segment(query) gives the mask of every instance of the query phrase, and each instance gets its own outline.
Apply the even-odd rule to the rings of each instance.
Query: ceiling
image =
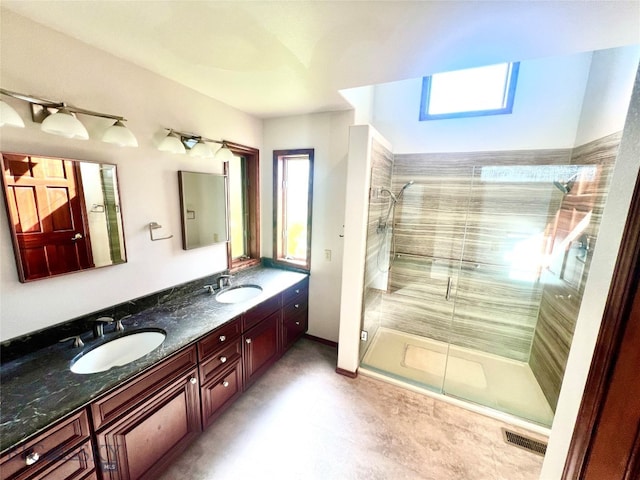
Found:
[[[158,1],[63,1],[1,0],[3,7],[258,117],[265,118],[350,108],[338,90],[417,77],[436,72],[500,62],[552,56],[640,43],[640,1],[632,1],[406,1]]]

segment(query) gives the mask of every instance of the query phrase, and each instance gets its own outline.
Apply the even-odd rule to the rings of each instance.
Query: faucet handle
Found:
[[[84,346],[84,344],[80,336],[78,334],[77,336],[73,336],[69,337],[59,340],[59,344],[70,340],[73,340],[73,345],[72,343],[73,348],[79,348]]]
[[[123,317],[116,321],[115,331],[118,332],[124,331],[125,329],[122,323],[122,321],[132,316],[133,315],[129,314],[124,316]]]
[[[113,318],[109,317],[100,317],[96,319],[95,318],[94,322],[99,323],[109,324],[114,322]]]
[[[208,285],[204,285],[203,288],[209,293],[213,293],[214,291],[214,286],[210,284],[206,284]]]

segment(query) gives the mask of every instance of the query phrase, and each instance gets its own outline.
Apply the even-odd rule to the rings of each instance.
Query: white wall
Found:
[[[582,106],[582,111],[574,145],[579,146],[594,140],[619,131],[623,128],[629,106],[629,101],[640,56],[640,45],[597,51],[593,53],[592,65]]]
[[[338,340],[342,264],[344,241],[342,237],[345,211],[345,200],[349,126],[353,123],[353,111],[314,114],[265,120],[263,146],[261,161],[261,231],[263,257],[273,257],[273,190],[272,179],[274,150],[314,148],[314,165],[311,274],[309,300],[309,334],[332,341]],[[325,250],[331,250],[331,261],[325,259]]]
[[[587,139],[592,135],[599,135],[620,128],[620,122],[624,125],[623,135],[610,186],[600,228],[601,233],[594,253],[573,338],[547,450],[540,479],[560,478],[566,458],[598,335],[622,235],[640,165],[640,70],[638,66],[638,49],[635,54],[616,57],[614,51],[595,62],[585,100],[585,105],[580,124],[586,130],[578,132],[578,138]],[[611,91],[603,81],[613,64],[617,65],[609,82],[621,88]],[[625,105],[630,106],[629,114],[625,116],[626,108],[615,107],[619,116],[611,115],[613,105]],[[629,101],[634,78],[635,82],[633,98]],[[620,78],[621,72],[625,72],[627,79]]]
[[[349,372],[356,372],[359,366],[360,331],[362,322],[362,311],[365,271],[368,215],[372,160],[371,155],[373,138],[389,150],[393,148],[371,125],[355,125],[349,129],[349,154],[348,159],[346,209],[345,216],[345,256],[342,268],[342,298],[340,312],[339,344],[337,365],[339,369]]]
[[[6,89],[65,101],[78,107],[124,116],[140,144],[140,148],[121,148],[92,139],[87,141],[65,139],[41,132],[38,125],[31,122],[27,103],[2,96],[16,108],[25,120],[26,129],[7,128],[0,129],[0,147],[2,151],[58,156],[117,164],[128,260],[127,264],[21,284],[18,280],[5,210],[0,206],[0,338],[4,340],[48,326],[226,268],[225,246],[220,245],[188,251],[182,250],[177,170],[221,172],[223,167],[210,160],[197,160],[184,156],[159,152],[156,147],[165,127],[198,133],[211,138],[224,138],[260,149],[262,140],[262,121],[80,42],[2,9],[0,23],[0,85]],[[164,226],[159,235],[175,235],[170,241],[151,242],[146,225],[154,220]],[[93,139],[107,127],[108,121],[82,116]]]
[[[423,153],[558,148],[569,148],[573,147],[591,60],[591,53],[581,53],[576,55],[525,61],[521,62],[512,114],[427,121],[419,121],[422,78],[418,78],[383,84],[375,86],[372,125],[394,145],[394,153]],[[368,97],[363,94],[359,96],[348,90],[348,99],[353,102],[358,112],[369,110]]]

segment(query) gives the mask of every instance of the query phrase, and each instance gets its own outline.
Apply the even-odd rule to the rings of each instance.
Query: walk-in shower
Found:
[[[428,155],[395,155],[392,162],[383,154],[380,166],[373,160],[369,210],[362,327],[366,332],[360,348],[361,370],[503,412],[546,427],[552,422],[568,352],[597,235],[615,152],[610,141],[602,145],[592,145],[584,150],[598,152],[591,157],[580,152],[581,164],[572,164],[572,151],[508,152],[450,155],[447,163]],[[598,162],[584,162],[595,157]]]

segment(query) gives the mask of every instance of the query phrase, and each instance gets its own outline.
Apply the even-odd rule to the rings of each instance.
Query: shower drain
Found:
[[[503,439],[509,444],[537,454],[543,456],[546,454],[547,444],[534,439],[503,428],[502,429]]]

